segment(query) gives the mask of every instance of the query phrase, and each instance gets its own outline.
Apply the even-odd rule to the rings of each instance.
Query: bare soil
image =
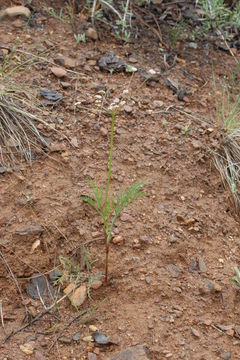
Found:
[[[165,70],[157,81],[145,82],[139,73],[108,73],[100,70],[96,62],[101,55],[111,50],[124,61],[129,61],[129,56],[136,59],[135,67],[144,70],[165,68],[158,37],[149,29],[141,28],[139,38],[129,43],[121,43],[100,25],[97,29],[100,40],[77,44],[73,36],[71,25],[45,15],[38,20],[41,27],[28,27],[26,31],[11,19],[4,19],[0,24],[1,42],[12,48],[19,36],[20,49],[48,59],[50,64],[40,58],[34,65],[22,67],[10,76],[18,85],[23,82],[36,90],[42,87],[53,89],[63,94],[64,98],[53,110],[57,133],[45,128],[41,129],[51,142],[50,152],[37,155],[31,166],[23,160],[16,170],[0,175],[1,232],[0,249],[22,292],[22,299],[14,281],[6,269],[6,263],[0,261],[0,297],[6,333],[0,327],[0,340],[23,324],[26,306],[33,316],[39,315],[44,309],[41,301],[31,299],[26,291],[30,280],[35,274],[48,274],[59,265],[60,256],[80,262],[79,248],[83,243],[94,262],[91,272],[97,274],[104,271],[104,248],[102,223],[91,208],[80,201],[81,196],[89,193],[88,178],[93,179],[102,186],[106,183],[111,119],[99,106],[99,90],[106,91],[105,106],[111,104],[116,98],[130,106],[130,111],[121,110],[117,115],[114,138],[112,193],[128,186],[134,181],[145,180],[149,196],[131,205],[123,214],[118,222],[115,232],[123,237],[123,243],[110,245],[110,284],[93,291],[80,310],[92,310],[86,321],[77,320],[63,330],[64,326],[78,314],[67,298],[53,311],[0,345],[0,359],[88,359],[88,352],[95,352],[97,359],[106,359],[116,352],[127,347],[142,343],[148,347],[151,359],[239,359],[240,313],[240,293],[231,283],[234,265],[239,264],[239,219],[232,204],[229,192],[222,186],[221,179],[213,164],[210,150],[216,143],[215,101],[212,80],[213,70],[217,82],[224,77],[230,79],[235,62],[231,55],[215,48],[210,42],[197,42],[197,49],[189,48],[187,40],[178,42],[174,50],[179,55],[175,65]],[[73,69],[64,80],[70,83],[70,88],[63,89],[61,81],[49,70],[57,53],[79,60],[79,65]],[[82,338],[89,335],[89,324],[95,325],[104,334],[111,336],[118,344],[99,348],[92,343],[83,342]],[[181,86],[191,90],[181,102],[166,84],[166,78],[176,79]],[[66,344],[56,339],[62,331],[62,336],[70,338],[79,331],[82,340]],[[21,230],[32,226],[41,226],[44,230],[40,233],[21,234]],[[26,355],[19,346],[30,342],[34,345],[33,355]],[[41,244],[33,251],[33,243],[39,239]],[[75,148],[64,136],[75,142]]]

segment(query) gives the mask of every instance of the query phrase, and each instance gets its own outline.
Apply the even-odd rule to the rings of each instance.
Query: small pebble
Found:
[[[91,288],[96,290],[97,289],[101,287],[102,285],[102,281],[101,280],[97,280],[95,281],[91,284]]]
[[[80,340],[81,339],[81,335],[80,332],[78,332],[74,334],[72,338],[74,342],[75,340],[76,342]]]
[[[231,358],[231,352],[230,351],[226,352],[223,356],[223,360],[230,360]]]
[[[197,329],[193,328],[191,330],[193,335],[197,338],[201,338],[199,337],[201,336],[199,331]]]
[[[59,338],[59,342],[66,344],[70,344],[72,340],[72,339],[65,336],[63,336]]]
[[[123,242],[123,237],[121,235],[117,235],[119,236],[115,236],[112,240],[112,243],[118,245],[122,244]]]
[[[98,39],[98,35],[96,30],[93,28],[91,27],[90,26],[86,32],[86,36],[91,39],[95,41]]]
[[[125,112],[130,114],[131,112],[132,114],[133,108],[131,106],[127,105],[126,106],[125,104],[124,109]]]
[[[146,276],[145,280],[147,284],[150,284],[151,280],[149,276]]]
[[[85,342],[94,342],[94,341],[91,335],[90,336],[86,336],[81,339]]]
[[[89,327],[89,331],[93,332],[97,332],[98,330],[98,328],[94,325],[90,325]]]
[[[107,136],[108,133],[107,128],[106,130],[103,126],[102,128],[101,126],[100,131],[103,136]]]

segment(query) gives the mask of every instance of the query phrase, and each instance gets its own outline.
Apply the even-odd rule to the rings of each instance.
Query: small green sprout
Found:
[[[110,183],[112,166],[113,148],[113,141],[114,127],[116,112],[112,110],[112,123],[111,127],[110,148],[108,171],[108,175],[105,192],[93,181],[88,181],[94,196],[85,196],[81,198],[82,201],[87,203],[99,214],[103,221],[104,232],[105,236],[105,284],[108,285],[108,274],[109,252],[109,248],[110,244],[113,234],[113,230],[117,220],[124,209],[129,205],[136,200],[140,199],[147,195],[147,194],[143,189],[144,182],[137,182],[131,185],[128,190],[120,191],[119,189],[116,199],[112,198],[109,194]]]
[[[82,42],[85,43],[86,41],[86,34],[84,33],[80,34],[74,34],[74,38],[76,41],[78,45],[81,41]]]
[[[239,288],[240,286],[240,271],[238,267],[236,266],[235,265],[234,270],[236,275],[232,278],[232,282],[233,284],[238,286]]]

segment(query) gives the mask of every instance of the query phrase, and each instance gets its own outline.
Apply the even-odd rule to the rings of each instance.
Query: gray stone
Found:
[[[172,234],[169,239],[169,241],[171,244],[176,243],[177,240],[175,235],[173,234]]]
[[[198,270],[198,264],[196,260],[194,259],[193,261],[192,259],[189,265],[189,269],[188,267],[189,272],[197,272]]]
[[[111,343],[110,338],[105,335],[105,334],[98,332],[94,332],[92,335],[93,338],[96,343],[100,345],[106,345],[110,343]]]
[[[88,360],[97,360],[97,358],[96,354],[89,352],[88,355]]]
[[[59,342],[66,344],[71,344],[72,339],[65,336],[63,336],[59,338]]]
[[[199,270],[201,273],[205,273],[207,272],[207,268],[205,263],[201,256],[199,256],[198,259],[198,266]]]
[[[149,360],[148,351],[146,347],[142,345],[136,345],[138,346],[128,348],[119,352],[107,359],[108,360]]]
[[[28,235],[35,235],[40,234],[38,235],[42,234],[43,230],[44,230],[42,226],[41,225],[37,225],[35,226],[29,226],[22,229],[17,230],[16,233],[19,235],[23,235],[21,236]]]
[[[223,360],[230,360],[231,358],[231,353],[232,352],[228,351],[224,354],[223,355]]]
[[[72,341],[76,341],[76,342],[80,340],[81,339],[81,335],[80,332],[78,332],[74,334],[72,339],[74,340]]]
[[[168,270],[172,276],[172,277],[177,278],[180,274],[181,270],[175,265],[173,264],[169,264],[167,267]]]
[[[54,290],[47,282],[46,278],[45,277],[41,275],[37,275],[31,279],[29,286],[27,288],[27,292],[29,296],[33,299],[37,300],[41,298],[51,297],[54,296],[55,291]]]
[[[52,282],[56,281],[58,279],[62,276],[62,272],[58,269],[56,269],[52,271],[49,273],[49,280]]]
[[[147,284],[150,284],[151,280],[149,276],[146,276],[145,280]]]

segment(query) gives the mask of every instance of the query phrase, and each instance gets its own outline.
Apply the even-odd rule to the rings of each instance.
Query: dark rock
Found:
[[[5,172],[6,171],[4,167],[0,167],[0,174],[4,174]]]
[[[98,59],[98,64],[101,70],[104,70],[110,72],[116,72],[125,71],[126,67],[126,63],[118,58],[119,57],[115,56],[114,52],[110,51],[112,52],[107,53],[100,57],[99,61]]]
[[[105,334],[98,332],[94,332],[92,335],[92,336],[94,340],[94,342],[95,342],[100,345],[104,345],[111,344],[110,338],[105,335]]]
[[[58,269],[56,269],[52,271],[49,273],[49,280],[52,282],[56,281],[58,279],[62,276],[62,272]]]
[[[61,99],[62,101],[63,96],[62,94],[57,92],[54,90],[47,89],[45,88],[41,88],[40,91],[41,96],[45,98],[47,100],[40,103],[43,105],[49,106],[47,105],[52,105],[52,106],[57,104]]]
[[[30,280],[30,283],[28,287],[27,288],[27,292],[29,296],[33,299],[37,300],[41,298],[51,297],[54,296],[55,291],[54,290],[48,283],[45,277],[41,275],[37,275]]]

